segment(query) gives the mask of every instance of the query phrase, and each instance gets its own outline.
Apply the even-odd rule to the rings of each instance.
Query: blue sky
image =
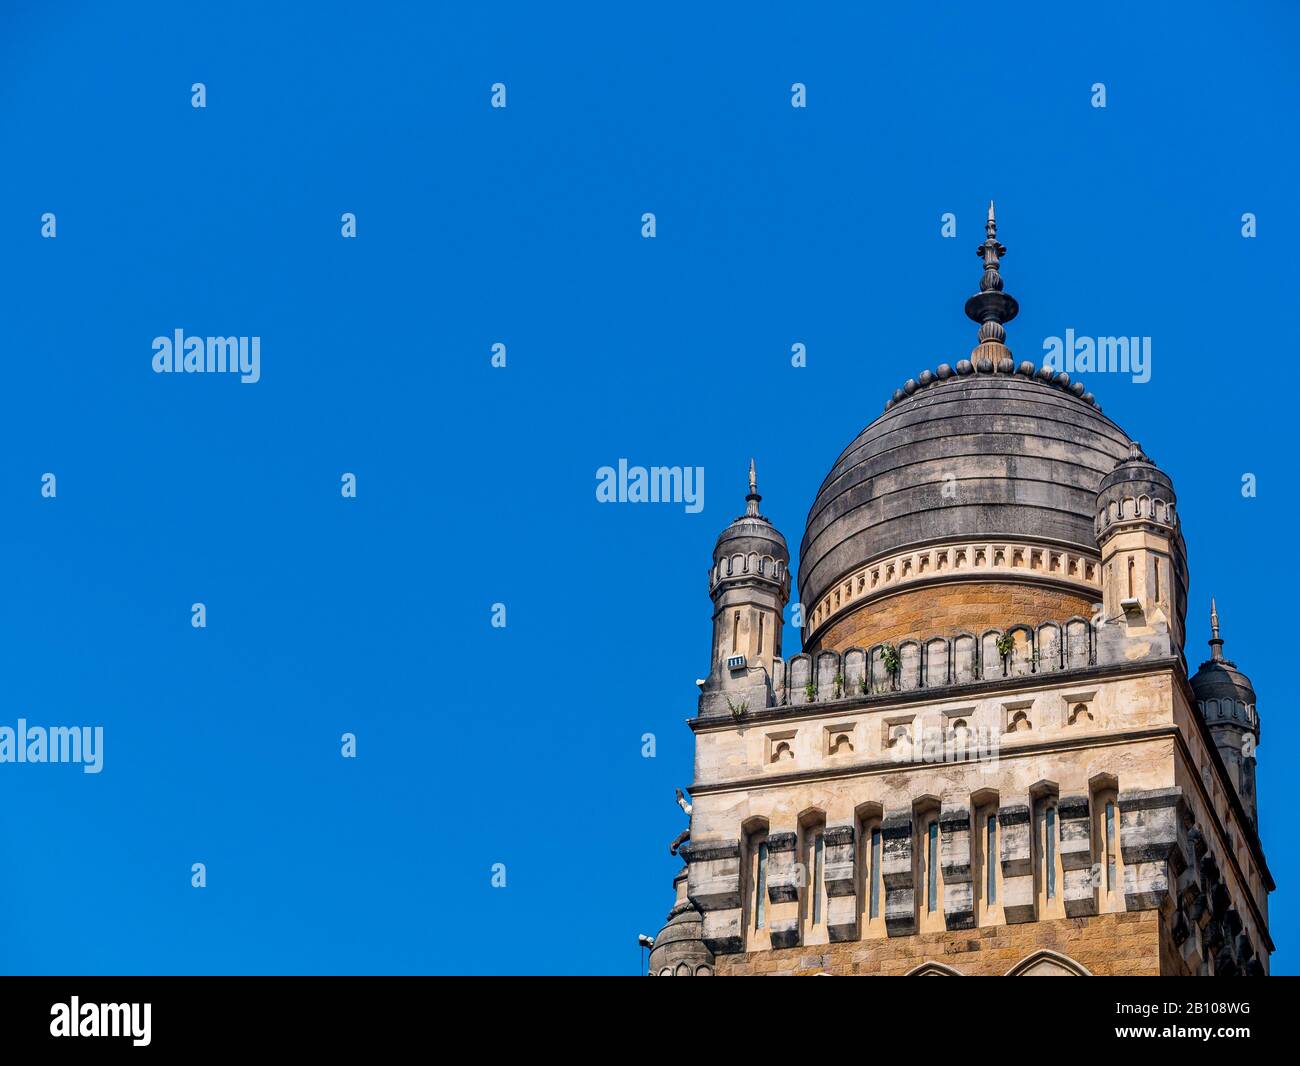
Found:
[[[765,510],[797,549],[808,506],[833,459],[909,375],[968,354],[976,332],[961,308],[978,283],[982,210],[997,198],[1007,288],[1022,304],[1007,340],[1017,358],[1040,359],[1045,335],[1150,335],[1154,373],[1142,386],[1111,374],[1086,379],[1102,405],[1176,481],[1192,569],[1188,661],[1204,659],[1210,594],[1217,596],[1229,653],[1255,681],[1263,727],[1259,776],[1262,835],[1279,888],[1271,902],[1275,972],[1296,972],[1298,857],[1286,824],[1297,683],[1287,648],[1295,598],[1295,388],[1297,9],[1287,4],[1088,5],[1070,17],[1036,4],[961,5],[545,5],[134,5],[128,19],[104,5],[5,4],[0,16],[0,461],[1,721],[104,726],[104,769],[0,764],[0,970],[15,972],[638,972],[637,932],[655,932],[671,904],[669,842],[683,826],[671,790],[690,783],[695,681],[708,667],[711,608],[704,579],[715,534],[743,507],[747,458],[757,456]],[[618,461],[705,467],[705,509],[597,505],[595,469]],[[261,381],[151,372],[152,338],[175,331],[261,337]],[[358,758],[340,758],[341,733],[357,734]],[[357,214],[358,238],[340,237],[341,213]],[[789,106],[793,82],[807,84],[807,109]],[[341,473],[357,474],[358,497],[341,498]],[[940,237],[942,213],[957,214],[957,239]],[[190,888],[192,863],[206,863],[208,887]],[[790,367],[791,344],[807,345],[808,367]],[[1089,106],[1093,82],[1106,83],[1107,108]],[[506,109],[489,106],[493,82],[507,85]],[[507,604],[507,628],[490,626],[492,603]],[[657,215],[657,237],[641,239],[642,213]],[[41,497],[43,473],[57,474],[57,499]],[[1258,237],[1241,238],[1244,212],[1257,214]],[[57,238],[41,238],[43,213],[57,215]],[[206,84],[207,108],[191,107],[192,83]],[[507,345],[507,368],[488,365],[496,342]],[[189,624],[196,601],[207,605],[207,629]]]

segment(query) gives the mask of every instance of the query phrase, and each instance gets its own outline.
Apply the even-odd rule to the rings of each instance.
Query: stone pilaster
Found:
[[[716,955],[740,952],[743,948],[740,846],[738,841],[690,842],[680,853],[688,865],[687,898],[703,915],[702,938],[707,948]]]
[[[942,810],[939,822],[941,839],[940,853],[943,882],[943,905],[946,928],[950,930],[974,928],[975,924],[974,899],[971,870],[971,815],[967,807]]]
[[[825,864],[823,873],[827,902],[827,928],[830,941],[836,942],[858,939],[858,914],[856,857],[857,853],[855,828],[852,824],[828,826],[824,832]]]
[[[885,923],[888,936],[913,935],[917,930],[913,859],[913,825],[909,814],[887,816],[881,824],[882,854],[881,865],[883,886],[885,891]]]
[[[1091,837],[1092,821],[1088,796],[1071,796],[1059,799],[1057,807],[1060,824],[1060,853],[1064,875],[1063,898],[1065,911],[1068,917],[1094,916],[1098,910],[1098,884]]]
[[[1181,788],[1172,787],[1145,791],[1125,792],[1119,796],[1121,850],[1124,862],[1124,887],[1127,911],[1171,907],[1178,877],[1187,866],[1189,849],[1186,839],[1187,814]]]
[[[799,887],[807,881],[806,872],[799,867],[796,852],[798,836],[795,832],[769,833],[767,840],[768,857],[767,878],[769,909],[769,931],[772,948],[785,948],[797,946],[800,938],[799,907]]]
[[[1000,854],[1003,892],[1002,896],[1004,917],[1007,924],[1019,924],[1034,921],[1036,902],[1032,860],[1032,832],[1029,805],[1007,805],[998,810],[998,819],[1001,839]]]

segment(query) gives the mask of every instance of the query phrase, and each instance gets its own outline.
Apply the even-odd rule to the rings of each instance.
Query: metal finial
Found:
[[[1000,273],[1000,260],[1008,249],[998,241],[994,201],[990,200],[986,228],[986,240],[975,249],[985,264],[978,293],[967,300],[965,310],[968,317],[980,324],[977,347],[972,351],[972,359],[977,362],[983,358],[989,358],[996,365],[1011,354],[1005,345],[1005,332],[1003,324],[1012,320],[1019,312],[1017,300],[1003,292],[1003,280]]]
[[[1222,649],[1224,642],[1220,637],[1219,620],[1215,600],[1212,596],[1211,622],[1212,632],[1212,637],[1209,643],[1212,650],[1212,659],[1217,660],[1222,660]]]
[[[747,502],[746,516],[759,516],[758,504],[762,500],[757,490],[757,478],[755,461],[751,457],[749,473],[749,493],[746,498]]]

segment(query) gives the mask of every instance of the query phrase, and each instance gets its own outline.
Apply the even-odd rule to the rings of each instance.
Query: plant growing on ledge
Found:
[[[881,652],[882,660],[887,672],[891,675],[896,674],[900,668],[901,662],[898,651],[894,645],[890,644],[886,644],[882,646]]]
[[[738,704],[732,701],[731,697],[727,697],[727,704],[730,714],[736,722],[741,721],[747,713],[748,707],[747,700],[741,700]]]
[[[844,678],[842,672],[837,672],[834,681],[834,699],[838,700],[842,697]]]
[[[806,684],[805,689],[806,701],[810,703],[815,702],[818,691],[817,686],[811,681]]]
[[[1014,638],[1012,634],[1008,632],[998,637],[995,643],[995,647],[999,653],[1004,659],[1011,654],[1014,648]]]
[[[860,682],[861,693],[864,695],[868,695],[871,690],[871,683],[869,674],[865,670]]]

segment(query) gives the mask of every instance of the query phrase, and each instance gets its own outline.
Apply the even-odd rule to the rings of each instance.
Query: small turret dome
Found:
[[[649,976],[713,976],[714,957],[702,940],[703,916],[687,897],[687,870],[683,869],[674,880],[676,900],[665,925],[656,936],[649,958]]]
[[[751,459],[750,472],[750,491],[746,497],[747,505],[746,512],[738,517],[720,533],[713,551],[713,570],[711,585],[728,577],[756,575],[766,577],[788,586],[789,551],[784,535],[757,509],[762,497],[758,493],[755,463]]]
[[[1177,502],[1172,480],[1144,454],[1139,443],[1132,441],[1128,452],[1102,480],[1097,495],[1096,534],[1102,540],[1114,526],[1133,524],[1159,524],[1175,531],[1179,525],[1176,506]]]
[[[1235,724],[1258,735],[1259,725],[1256,710],[1256,695],[1250,679],[1238,669],[1236,663],[1225,658],[1222,650],[1224,642],[1220,636],[1217,609],[1212,599],[1212,618],[1211,658],[1202,663],[1190,683],[1203,715],[1211,726]]]

